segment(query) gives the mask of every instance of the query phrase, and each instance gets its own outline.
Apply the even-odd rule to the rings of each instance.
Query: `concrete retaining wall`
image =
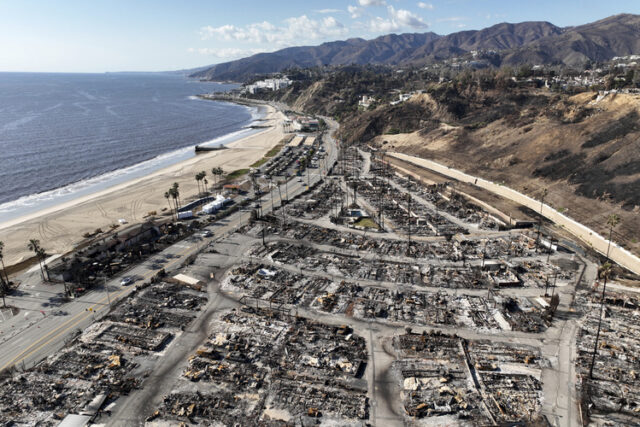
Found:
[[[541,211],[541,202],[505,186],[480,178],[429,160],[401,153],[387,152],[387,155],[436,172],[462,182],[470,183],[528,207],[549,219],[583,241],[599,253],[606,254],[608,244],[608,240],[587,227],[562,214],[549,205],[544,204]],[[610,258],[618,264],[626,268],[636,274],[640,274],[640,258],[613,242],[610,249]]]

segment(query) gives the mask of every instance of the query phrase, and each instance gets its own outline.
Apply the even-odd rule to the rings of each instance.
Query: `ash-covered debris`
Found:
[[[549,364],[541,357],[539,350],[525,346],[463,339],[454,335],[447,335],[433,332],[420,334],[409,333],[394,337],[393,346],[399,358],[392,366],[401,387],[401,397],[408,421],[417,418],[428,418],[441,423],[484,425],[533,422],[541,420],[542,390],[540,381],[541,369]]]
[[[338,314],[360,319],[371,319],[398,324],[407,323],[418,325],[470,327],[477,330],[494,331],[510,330],[536,333],[544,331],[549,325],[548,313],[534,301],[526,298],[506,297],[493,292],[490,296],[466,295],[455,295],[442,292],[429,292],[394,289],[369,285],[363,286],[355,283],[293,273],[277,267],[257,264],[245,264],[232,270],[223,282],[223,289],[227,289],[247,297],[277,306],[284,305],[290,308],[301,307],[324,313]]]
[[[173,338],[191,321],[206,302],[204,293],[167,283],[158,283],[137,291],[118,304],[110,315],[86,329],[66,347],[24,372],[7,372],[0,382],[0,421],[7,423],[18,422],[30,425],[55,426],[70,414],[83,414],[98,418],[103,409],[134,390],[143,386],[148,369],[152,369],[160,353]]]
[[[582,408],[586,416],[603,417],[613,423],[620,425],[631,425],[640,423],[640,298],[632,294],[607,291],[596,353],[594,359],[594,349],[600,314],[601,290],[596,288],[596,292],[580,296],[580,303],[585,315],[581,323],[578,339],[578,352],[577,369],[580,381],[579,386]],[[591,367],[594,360],[592,376],[590,375]]]
[[[332,420],[339,424],[364,425],[369,416],[369,408],[366,382],[362,377],[366,368],[367,354],[365,340],[347,326],[331,326],[283,313],[259,308],[251,313],[244,311],[232,311],[213,323],[209,338],[190,359],[181,381],[195,384],[196,391],[185,391],[191,388],[179,383],[174,387],[175,392],[165,396],[162,405],[148,420],[159,423],[190,422],[203,425],[218,423],[229,426],[241,419],[250,424],[272,425],[321,418],[328,422]]]

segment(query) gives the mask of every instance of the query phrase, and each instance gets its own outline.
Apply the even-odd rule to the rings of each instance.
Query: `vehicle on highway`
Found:
[[[132,277],[125,277],[121,280],[120,284],[123,286],[126,286],[131,285],[134,281]]]
[[[208,237],[212,237],[213,235],[213,233],[209,230],[204,230],[201,234],[201,236],[206,238]]]

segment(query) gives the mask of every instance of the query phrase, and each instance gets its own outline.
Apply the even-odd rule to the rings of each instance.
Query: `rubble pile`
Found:
[[[393,345],[398,357],[392,367],[401,385],[401,396],[408,420],[418,418],[432,418],[440,422],[454,424],[472,421],[474,425],[488,425],[534,421],[541,418],[542,391],[540,382],[541,368],[548,363],[542,360],[538,350],[522,346],[497,344],[495,352],[492,347],[495,343],[486,341],[469,341],[453,335],[445,335],[437,332],[414,334],[410,332],[393,338]]]
[[[584,408],[590,408],[593,413],[607,414],[608,419],[616,419],[619,424],[636,424],[640,422],[640,298],[626,294],[608,291],[606,298],[592,379],[588,376],[591,365],[600,310],[600,288],[598,291],[582,297],[580,303],[584,307],[585,315],[578,337],[578,353],[577,368],[581,382],[579,386],[582,391]]]
[[[148,287],[121,304],[107,317],[113,321],[131,324],[145,328],[155,329],[162,327],[183,328],[195,318],[195,312],[199,311],[207,302],[207,298],[200,292],[175,284],[161,283],[155,286]]]
[[[480,229],[491,230],[498,230],[498,223],[486,211],[476,204],[471,202],[466,198],[453,190],[451,183],[447,182],[439,184],[426,185],[408,177],[404,177],[396,174],[393,179],[394,182],[409,192],[417,195],[424,200],[433,204],[435,209],[446,212],[467,223],[478,226]]]
[[[287,216],[295,218],[312,219],[317,219],[326,215],[338,207],[341,200],[342,190],[337,182],[331,180],[326,183],[318,187],[309,193],[299,197],[285,207]],[[275,215],[280,217],[282,208],[276,208]]]
[[[310,271],[321,271],[351,279],[356,279],[415,284],[421,283],[420,273],[412,264],[397,262],[388,262],[364,260],[357,256],[346,256],[320,251],[310,247],[296,245],[284,242],[269,243],[266,247],[257,247],[251,252],[251,256],[263,256],[267,259],[274,262],[291,265]]]
[[[360,176],[364,166],[364,158],[356,147],[352,146],[348,146],[340,151],[338,158],[338,162],[336,166],[336,172],[346,177],[347,178]]]
[[[312,301],[315,295],[323,291],[331,284],[330,280],[318,277],[295,274],[284,270],[258,264],[244,264],[233,269],[223,283],[222,288],[236,291],[255,299],[260,299],[271,303],[308,306]]]
[[[164,398],[163,406],[149,419],[170,422],[188,421],[205,424],[218,422],[227,425],[234,425],[236,419],[266,424],[318,418],[357,425],[368,419],[367,383],[361,378],[366,367],[367,353],[365,341],[346,326],[329,326],[302,318],[258,308],[254,310],[232,311],[214,323],[209,338],[190,359],[182,380],[194,383],[197,391],[172,393]]]
[[[279,223],[269,223],[264,228],[265,234],[276,235],[280,238],[294,240],[335,247],[341,249],[367,252],[382,256],[410,258],[433,259],[451,261],[471,261],[475,260],[520,257],[531,257],[536,255],[534,244],[535,240],[524,234],[491,237],[484,239],[454,238],[450,240],[418,241],[411,241],[388,238],[383,238],[379,235],[362,235],[295,221],[288,221],[284,227]],[[261,224],[241,228],[238,232],[256,237],[261,237],[263,228]]]
[[[505,297],[492,293],[490,299],[484,296],[466,295],[452,295],[442,292],[427,292],[393,289],[368,285],[364,286],[349,282],[292,273],[277,267],[254,264],[246,264],[233,270],[223,281],[222,288],[258,300],[274,304],[282,304],[292,307],[301,307],[323,313],[341,314],[360,319],[374,319],[395,324],[408,323],[418,325],[445,326],[458,326],[489,331],[511,330],[529,332],[543,332],[550,322],[545,318],[543,308],[524,298]]]
[[[87,413],[99,415],[100,408],[140,387],[147,371],[155,362],[159,353],[172,338],[195,317],[193,313],[201,309],[206,300],[202,293],[167,283],[159,283],[134,292],[115,307],[111,315],[87,328],[64,348],[23,373],[12,373],[0,382],[0,420],[26,420],[33,425],[54,426],[69,414]]]
[[[405,234],[424,236],[467,234],[468,230],[458,225],[453,223],[424,204],[413,198],[409,194],[398,190],[382,180],[375,178],[348,181],[349,188],[356,190],[357,195],[364,198],[370,206],[381,212],[390,223],[392,230],[401,231]]]
[[[27,425],[57,426],[68,412],[78,412],[93,399],[94,394],[92,382],[83,379],[65,378],[54,375],[48,375],[34,370],[14,375],[10,378],[2,381],[0,393],[0,420],[10,426],[13,420],[20,420]]]
[[[406,262],[365,258],[366,252],[357,252],[363,255],[353,255],[324,251],[309,246],[299,245],[285,241],[279,241],[261,245],[256,245],[249,252],[250,256],[264,259],[277,264],[285,264],[309,271],[316,271],[335,276],[340,276],[350,280],[360,280],[377,281],[440,288],[475,288],[479,289],[491,287],[500,288],[519,287],[526,283],[518,276],[519,271],[530,271],[518,264],[514,265],[505,262],[477,263],[468,267],[442,267],[426,264],[422,259],[418,265],[417,262]],[[548,274],[545,282],[531,281],[526,284],[543,287],[550,282]]]

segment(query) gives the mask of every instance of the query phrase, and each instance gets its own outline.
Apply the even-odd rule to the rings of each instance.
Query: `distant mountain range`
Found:
[[[391,34],[368,40],[359,38],[325,43],[317,46],[291,47],[274,52],[257,54],[249,57],[194,70],[189,76],[196,78],[219,81],[227,80],[242,81],[254,75],[278,72],[291,67],[305,68],[314,66],[359,64],[420,65],[461,56],[476,50],[490,50],[498,52],[490,57],[490,61],[494,66],[530,64],[564,64],[570,66],[579,66],[589,60],[604,61],[614,57],[640,53],[640,15],[620,14],[581,26],[560,28],[548,22],[501,23],[482,30],[463,31],[443,36],[431,32],[419,34]]]

